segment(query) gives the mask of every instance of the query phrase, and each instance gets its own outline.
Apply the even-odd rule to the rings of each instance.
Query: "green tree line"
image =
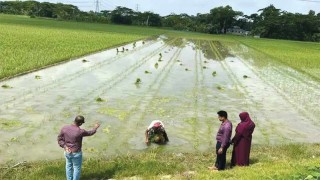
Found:
[[[224,34],[229,32],[246,35],[256,35],[265,38],[283,39],[305,41],[311,41],[320,42],[320,13],[316,14],[316,12],[311,10],[308,14],[294,13],[287,12],[277,8],[272,5],[258,10],[256,14],[246,15],[242,12],[233,10],[231,6],[222,6],[213,8],[207,13],[194,15],[182,14],[172,14],[164,16],[151,12],[138,12],[129,8],[117,6],[113,11],[104,10],[99,12],[90,11],[86,12],[82,11],[76,6],[68,4],[30,1],[0,1],[0,13],[22,15],[27,15],[31,17],[40,17],[53,18],[61,20],[67,20],[106,23],[133,25],[164,27],[172,28],[176,30],[189,31],[216,34]]]

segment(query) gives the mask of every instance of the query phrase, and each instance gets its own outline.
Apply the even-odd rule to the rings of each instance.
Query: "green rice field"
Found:
[[[0,79],[16,75],[64,61],[70,60],[80,56],[131,42],[137,40],[146,38],[163,33],[163,30],[159,30],[150,28],[146,29],[145,28],[98,24],[88,23],[64,22],[42,19],[34,19],[24,16],[0,15],[0,54],[1,60],[0,75]]]

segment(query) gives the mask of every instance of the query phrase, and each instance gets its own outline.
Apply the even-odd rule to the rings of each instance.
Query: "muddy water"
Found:
[[[214,143],[214,137],[220,123],[216,117],[216,112],[221,109],[227,110],[235,127],[238,122],[238,114],[242,111],[248,111],[257,125],[253,140],[255,144],[272,144],[292,142],[320,142],[314,138],[320,129],[318,102],[313,99],[319,99],[319,83],[296,71],[271,60],[267,60],[260,54],[242,45],[237,44],[227,45],[217,41],[190,41],[183,39],[170,39],[163,37],[143,43],[138,41],[135,48],[132,44],[124,45],[125,51],[119,53],[114,49],[86,56],[64,64],[36,72],[0,83],[10,85],[11,89],[0,88],[0,133],[1,137],[0,162],[4,163],[8,161],[55,159],[62,157],[62,152],[56,141],[56,136],[63,125],[71,123],[76,114],[83,114],[87,119],[83,128],[91,128],[95,122],[101,122],[101,127],[94,137],[84,139],[83,150],[87,156],[124,154],[129,152],[135,153],[155,148],[170,152],[187,152],[212,150]],[[164,122],[171,142],[165,147],[154,146],[148,147],[144,144],[144,130],[153,119],[159,119]],[[137,78],[141,78],[141,84],[134,84]],[[103,98],[103,102],[96,102],[97,97]]]

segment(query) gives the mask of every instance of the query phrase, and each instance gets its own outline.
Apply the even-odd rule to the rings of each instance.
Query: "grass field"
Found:
[[[198,153],[194,154],[182,153],[162,153],[160,148],[151,150],[145,153],[137,155],[128,155],[110,158],[86,158],[83,165],[82,176],[83,179],[147,179],[218,179],[320,179],[320,145],[305,145],[297,144],[295,145],[271,146],[254,146],[251,155],[251,166],[243,168],[239,168],[229,169],[223,172],[211,172],[206,168],[213,163],[215,156],[211,153]],[[0,179],[30,179],[39,180],[43,178],[54,180],[65,179],[64,160],[57,160],[48,162],[44,161],[24,164],[10,169],[3,166],[0,170]],[[230,159],[230,152],[227,157],[228,163]]]
[[[162,34],[164,30],[149,28],[145,28],[125,26],[85,23],[69,22],[65,22],[43,19],[34,19],[24,16],[16,16],[0,14],[0,66],[0,79],[28,71],[37,69],[56,63],[108,48],[156,35]]]

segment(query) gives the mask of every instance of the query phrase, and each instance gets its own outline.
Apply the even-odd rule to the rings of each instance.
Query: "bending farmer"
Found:
[[[164,144],[168,142],[169,140],[163,124],[162,122],[158,120],[153,120],[147,129],[145,133],[145,142],[146,144],[150,144],[152,142],[159,144]]]

